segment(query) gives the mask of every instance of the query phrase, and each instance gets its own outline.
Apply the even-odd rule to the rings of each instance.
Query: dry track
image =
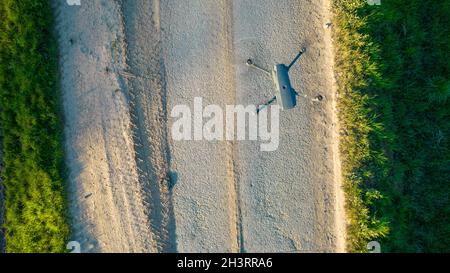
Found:
[[[57,31],[59,36],[61,76],[65,114],[65,127],[67,158],[70,175],[70,210],[73,221],[73,239],[81,242],[83,251],[106,252],[331,252],[344,250],[343,221],[336,137],[337,127],[334,114],[333,59],[329,29],[323,27],[330,19],[328,0],[226,0],[208,1],[146,0],[84,1],[76,8],[54,0],[57,17]],[[288,63],[302,45],[309,49],[291,72],[293,84],[300,92],[311,96],[322,94],[327,99],[319,105],[307,100],[300,100],[298,109],[280,114],[280,147],[275,153],[260,152],[258,142],[210,142],[204,141],[174,142],[170,135],[172,107],[179,104],[192,105],[194,97],[202,97],[205,104],[257,104],[272,96],[272,86],[270,80],[243,65],[248,56],[268,68],[276,62]]]

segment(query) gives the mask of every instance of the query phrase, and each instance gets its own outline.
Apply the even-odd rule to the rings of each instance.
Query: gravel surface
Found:
[[[238,166],[242,216],[243,250],[251,252],[267,251],[272,252],[298,251],[303,252],[317,251],[324,252],[336,251],[340,248],[334,215],[336,211],[335,188],[332,133],[334,129],[332,108],[333,96],[332,53],[326,41],[329,30],[324,29],[323,25],[331,20],[326,8],[327,0],[304,1],[276,0],[250,1],[237,0],[233,4],[234,15],[233,20],[234,46],[236,69],[236,102],[244,105],[267,100],[273,96],[273,83],[264,75],[242,64],[249,57],[262,66],[270,69],[276,63],[289,64],[302,47],[306,47],[307,51],[292,68],[290,72],[292,83],[299,93],[307,95],[307,99],[299,97],[298,108],[280,113],[280,142],[278,150],[268,153],[260,152],[258,143],[239,142],[235,160]],[[319,94],[327,98],[321,103],[312,103],[311,99]]]
[[[55,0],[61,56],[61,75],[66,123],[67,160],[70,171],[70,208],[73,220],[74,240],[82,242],[82,251],[103,252],[321,252],[344,251],[343,219],[336,137],[337,127],[334,114],[335,104],[330,29],[323,27],[330,19],[328,0],[228,0],[207,1],[145,0],[83,1],[81,6],[69,6]],[[273,88],[270,78],[243,65],[248,57],[268,69],[276,63],[289,63],[303,45],[308,50],[291,71],[292,86],[309,98],[299,100],[297,109],[280,113],[280,148],[273,152],[260,152],[260,142],[240,141],[173,141],[171,135],[172,119],[169,114],[175,105],[184,104],[193,107],[194,97],[203,97],[203,105],[257,104],[273,97]],[[318,94],[325,96],[323,103],[313,103],[310,99]]]

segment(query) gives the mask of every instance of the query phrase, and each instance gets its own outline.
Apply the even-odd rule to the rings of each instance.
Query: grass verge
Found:
[[[450,75],[450,0],[381,0],[380,6],[369,6],[366,0],[332,0],[335,19],[336,72],[339,92],[338,109],[342,129],[340,150],[341,154],[348,221],[348,250],[354,252],[365,252],[368,241],[379,240],[384,252],[445,252],[450,250]]]
[[[62,126],[58,108],[59,97],[58,82],[57,51],[56,43],[52,35],[52,11],[48,0],[1,0],[0,5],[0,120],[3,131],[4,164],[3,179],[6,191],[5,199],[6,252],[65,252],[65,243],[69,233],[66,215],[64,187],[62,176],[63,165]]]

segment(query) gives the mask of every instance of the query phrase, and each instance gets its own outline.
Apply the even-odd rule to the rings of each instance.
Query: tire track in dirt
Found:
[[[245,252],[245,248],[242,227],[241,203],[239,185],[239,173],[237,173],[238,165],[236,146],[236,141],[228,141],[225,143],[226,147],[227,177],[228,177],[229,189],[228,191],[230,196],[229,202],[231,235],[232,247],[231,252]],[[226,54],[225,58],[228,62],[229,68],[233,68],[232,65],[234,61],[233,17],[233,1],[224,0],[221,5],[224,16],[223,32],[226,38],[225,39],[226,43],[224,46]],[[229,69],[225,71],[229,74],[229,82],[231,87],[228,95],[233,103],[236,103],[236,95],[235,76],[232,70]]]
[[[176,182],[176,175],[170,171],[170,150],[167,132],[168,117],[167,108],[167,96],[164,64],[162,60],[159,15],[159,1],[137,0],[123,0],[121,3],[125,29],[128,70],[123,74],[127,82],[131,115],[133,127],[133,133],[139,176],[139,180],[142,185],[143,194],[147,208],[151,232],[156,241],[156,248],[158,252],[176,252],[175,220],[173,215],[172,194],[172,188]]]
[[[132,136],[129,104],[126,90],[123,85],[121,73],[125,68],[124,32],[121,16],[119,1],[82,1],[82,6],[69,6],[63,1],[51,1],[54,7],[60,54],[60,66],[62,97],[64,108],[66,159],[69,172],[68,183],[69,209],[72,220],[72,240],[80,242],[82,252],[141,252],[154,251],[155,240],[149,230],[149,223],[144,203],[145,197],[138,176],[134,147]]]

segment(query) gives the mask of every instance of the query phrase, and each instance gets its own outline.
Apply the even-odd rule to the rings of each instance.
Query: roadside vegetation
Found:
[[[335,19],[336,72],[339,91],[339,114],[341,122],[341,151],[348,220],[348,251],[364,252],[370,240],[380,241],[383,252],[448,252],[450,248],[450,0],[382,0],[379,6],[368,5],[366,0],[333,0]]]
[[[52,36],[52,13],[49,0],[1,0],[0,6],[0,120],[3,133],[3,156],[5,166],[2,175],[6,192],[5,201],[6,252],[63,252],[69,232],[66,216],[64,189],[64,183],[62,178],[63,166],[62,125],[58,108],[59,101],[57,55],[56,43]]]

